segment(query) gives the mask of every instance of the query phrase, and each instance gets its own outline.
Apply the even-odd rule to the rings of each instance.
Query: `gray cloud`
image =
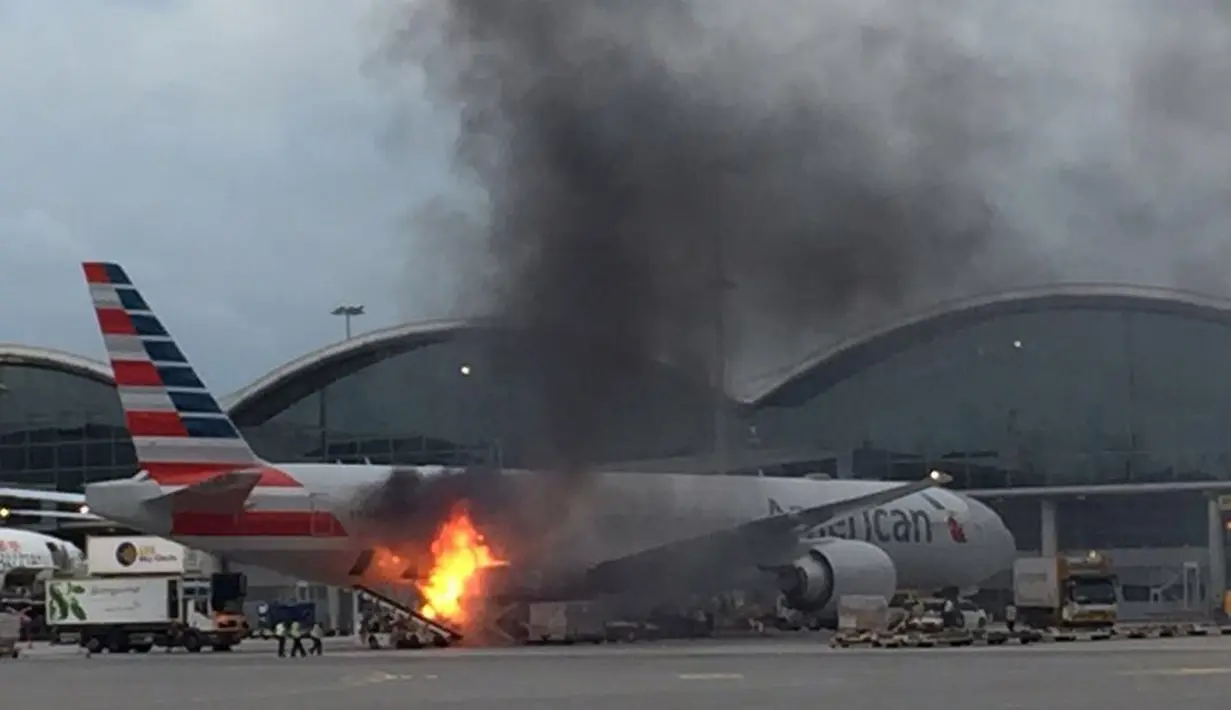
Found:
[[[308,0],[286,3],[256,3],[239,0],[109,3],[71,1],[4,3],[0,11],[0,176],[0,303],[0,341],[23,341],[100,357],[101,347],[77,264],[83,258],[115,259],[124,262],[213,387],[223,391],[245,383],[269,368],[342,336],[342,325],[326,314],[339,301],[367,302],[365,328],[446,315],[453,307],[438,259],[416,269],[405,249],[406,200],[429,197],[450,187],[443,148],[452,134],[448,121],[432,114],[408,84],[395,90],[375,84],[362,68],[377,38],[372,4]],[[416,159],[395,164],[377,143],[396,110],[410,129],[403,145]]]
[[[0,299],[20,307],[0,309],[0,338],[100,354],[75,262],[84,257],[124,260],[215,387],[226,389],[339,334],[341,326],[323,315],[336,301],[363,300],[369,304],[368,326],[475,310],[484,300],[475,285],[494,271],[483,255],[484,211],[448,169],[454,120],[423,105],[421,81],[406,71],[396,82],[374,82],[369,70],[395,3],[341,3],[313,0],[273,5],[232,0],[108,3],[69,0],[0,4],[0,65],[21,69],[0,74]],[[702,40],[669,41],[665,24],[640,38],[675,68],[693,67],[713,87],[727,69],[742,82],[731,95],[769,110],[793,91],[805,97],[820,91],[846,99],[843,110],[880,135],[894,126],[894,103],[910,97],[902,38],[944,44],[994,87],[1010,87],[1008,100],[969,110],[995,110],[1004,135],[971,166],[1000,229],[995,249],[972,253],[963,278],[907,273],[905,295],[853,300],[839,317],[783,328],[757,330],[766,294],[747,286],[738,294],[741,369],[744,376],[898,312],[975,290],[1050,279],[1148,282],[1226,293],[1229,89],[1227,18],[1218,3],[1194,0],[1179,13],[1147,0],[1024,3],[780,0],[765,3],[707,2]],[[944,107],[945,90],[910,100]],[[889,141],[880,153],[886,161],[901,157],[903,148]],[[631,15],[604,32],[630,32],[636,25]],[[410,216],[412,207],[434,200],[433,211]],[[1021,258],[999,259],[1003,246]]]

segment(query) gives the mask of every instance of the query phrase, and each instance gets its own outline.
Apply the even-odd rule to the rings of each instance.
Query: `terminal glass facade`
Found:
[[[838,452],[842,475],[880,479],[912,480],[932,466],[952,472],[960,488],[987,489],[1028,486],[1192,482],[1231,478],[1231,329],[1225,320],[1141,309],[1068,307],[1004,314],[920,335],[915,344],[871,357],[838,381],[800,379],[772,397],[754,416],[759,438],[771,447],[806,446]]]
[[[543,402],[528,374],[518,371],[514,358],[500,359],[501,345],[476,335],[465,335],[407,350],[391,348],[388,355],[335,379],[327,376],[311,387],[298,387],[299,398],[252,408],[256,415],[246,414],[243,405],[234,411],[237,423],[261,455],[277,461],[326,461],[458,465],[487,462],[511,467],[532,466],[543,461],[548,448]],[[691,454],[708,445],[711,429],[712,396],[703,388],[690,384],[680,372],[664,367],[650,367],[642,381],[603,404],[598,428],[603,434],[591,444],[594,461],[617,461]],[[261,397],[280,398],[277,390]]]
[[[116,392],[112,384],[49,366],[0,364],[0,454],[0,482],[21,486],[53,488],[80,493],[85,483],[134,475],[137,470],[134,450],[126,429]]]

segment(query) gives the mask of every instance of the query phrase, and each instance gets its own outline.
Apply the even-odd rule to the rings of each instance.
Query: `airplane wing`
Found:
[[[74,505],[79,507],[77,511],[31,509],[0,509],[0,519],[12,516],[26,516],[52,518],[80,521],[103,521],[100,517],[87,512],[85,495],[81,494],[22,488],[0,487],[0,499],[17,499],[24,504],[46,502],[64,505]]]
[[[84,494],[70,493],[55,491],[7,487],[0,487],[0,498],[11,498],[28,501],[45,502],[51,502],[69,505],[84,505],[86,501]]]
[[[88,513],[67,511],[32,509],[2,509],[0,512],[0,518],[15,517],[39,517],[54,518],[78,521],[103,521],[104,519],[98,516]]]
[[[646,588],[656,581],[666,584],[702,581],[711,584],[728,571],[737,572],[767,565],[785,564],[798,553],[799,538],[806,531],[852,513],[879,506],[923,490],[947,483],[953,479],[946,474],[934,470],[926,479],[865,495],[804,509],[761,518],[735,527],[654,548],[598,564],[589,570],[587,581],[601,590],[627,588],[629,579],[638,579],[638,588]]]

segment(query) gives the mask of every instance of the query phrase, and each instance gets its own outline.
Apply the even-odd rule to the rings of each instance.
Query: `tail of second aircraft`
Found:
[[[271,471],[249,446],[120,266],[112,263],[90,262],[82,264],[114,374],[116,385],[139,463],[154,481],[163,486],[193,486],[228,472],[256,469]]]

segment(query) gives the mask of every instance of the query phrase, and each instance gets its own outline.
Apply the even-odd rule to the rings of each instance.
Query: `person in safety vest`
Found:
[[[312,645],[309,654],[319,656],[323,655],[323,641],[324,633],[323,628],[319,622],[313,625],[310,631]]]
[[[298,656],[302,657],[306,657],[307,653],[303,643],[303,631],[299,621],[293,621],[291,625],[291,629],[290,633],[292,645],[290,656],[294,657]]]
[[[286,654],[286,645],[288,630],[285,622],[280,621],[276,624],[274,633],[277,640],[277,655],[283,658]]]

